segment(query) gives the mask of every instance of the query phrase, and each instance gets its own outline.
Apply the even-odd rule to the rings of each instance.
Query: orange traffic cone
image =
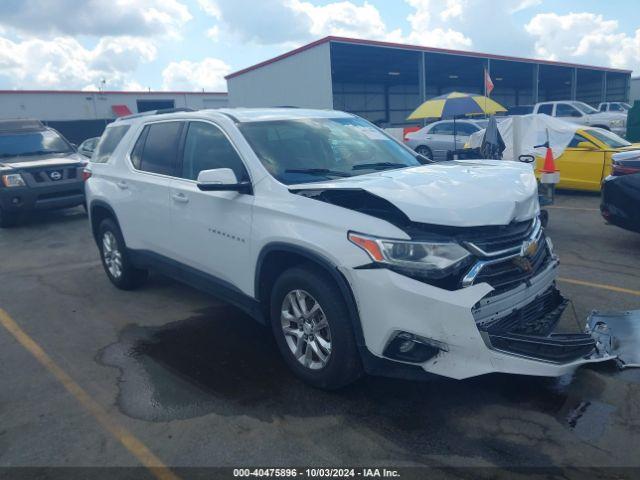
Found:
[[[555,173],[557,170],[555,166],[555,164],[551,147],[547,147],[546,152],[545,159],[543,167],[540,171],[542,173]]]

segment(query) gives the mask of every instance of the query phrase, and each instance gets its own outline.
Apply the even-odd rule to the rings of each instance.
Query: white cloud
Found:
[[[206,32],[206,36],[211,40],[215,42],[218,41],[220,34],[220,30],[219,26],[215,25],[213,27],[209,28]]]
[[[537,55],[550,60],[562,60],[583,63],[605,65],[621,68],[638,69],[640,65],[640,28],[632,36],[620,31],[617,21],[605,19],[602,15],[584,12],[561,15],[553,13],[546,13],[535,15],[525,27],[526,31],[535,38],[535,51]]]
[[[226,91],[226,84],[224,77],[231,72],[231,67],[221,60],[214,58],[206,58],[199,62],[193,62],[185,60],[177,62],[172,62],[162,71],[163,85],[164,90],[195,91],[203,90],[210,91]]]
[[[454,48],[470,47],[472,41],[461,32],[442,26],[434,26],[430,16],[433,10],[441,23],[462,16],[467,0],[448,0],[444,2],[437,2],[430,0],[406,0],[415,10],[408,18],[411,29],[406,35],[400,29],[390,30],[385,23],[379,10],[369,2],[337,1],[316,5],[306,0],[264,0],[257,2],[250,0],[199,0],[199,4],[203,11],[217,20],[211,36],[217,39],[221,28],[242,40],[262,45],[277,45],[295,46],[327,35],[416,43],[432,46]]]
[[[177,35],[184,24],[192,18],[187,6],[178,0],[111,0],[107,2],[100,0],[3,0],[0,4],[0,23],[9,28],[38,36],[49,34],[104,36],[118,36],[122,35],[135,36]]]
[[[289,0],[288,5],[293,11],[306,17],[310,23],[309,34],[314,37],[320,37],[329,35],[340,36],[352,36],[364,38],[382,38],[386,36],[386,27],[377,8],[366,2],[361,5],[357,5],[349,1],[334,2],[319,6],[299,0]]]
[[[107,88],[120,88],[130,81],[130,76],[140,64],[155,59],[156,49],[150,41],[144,39],[127,37],[115,38],[103,37],[93,49],[84,48],[76,39],[69,37],[57,37],[50,40],[37,39],[33,38],[16,42],[0,36],[0,60],[1,74],[6,78],[10,88],[51,88],[64,89],[83,88],[100,84],[101,80],[105,78]]]
[[[398,37],[397,41],[434,47],[458,49],[471,47],[473,41],[460,31],[449,27],[451,20],[462,17],[464,9],[468,3],[464,0],[449,0],[445,2],[428,0],[405,0],[415,10],[406,18],[411,29],[408,35]],[[390,37],[394,37],[393,33]]]

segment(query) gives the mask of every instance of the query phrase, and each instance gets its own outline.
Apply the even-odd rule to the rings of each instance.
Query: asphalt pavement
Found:
[[[172,468],[218,466],[344,466],[529,467],[569,466],[586,467],[638,467],[640,463],[640,370],[620,372],[611,364],[582,368],[573,375],[555,379],[491,375],[464,381],[440,380],[424,383],[368,377],[341,391],[326,393],[301,384],[285,367],[267,330],[239,311],[197,291],[156,274],[137,292],[122,292],[111,286],[102,270],[83,209],[42,214],[17,228],[0,231],[0,309],[5,312],[0,325],[0,467],[35,466],[79,467],[160,465]],[[560,195],[550,211],[549,233],[561,258],[559,287],[574,305],[568,313],[581,321],[592,310],[640,309],[640,236],[605,224],[598,212],[598,196]]]

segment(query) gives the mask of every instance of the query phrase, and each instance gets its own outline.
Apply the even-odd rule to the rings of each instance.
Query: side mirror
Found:
[[[582,141],[577,144],[576,147],[577,148],[588,150],[596,150],[597,148],[593,143],[586,141]]]
[[[232,169],[228,168],[220,168],[218,169],[203,170],[198,174],[197,183],[198,188],[202,191],[235,191],[246,194],[252,194],[252,188],[250,182],[238,182],[238,181]]]

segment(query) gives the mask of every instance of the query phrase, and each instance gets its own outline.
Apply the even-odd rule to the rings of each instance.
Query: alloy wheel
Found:
[[[104,232],[102,240],[102,252],[104,261],[110,274],[117,279],[122,275],[122,255],[118,247],[117,239],[113,233],[108,230]]]
[[[324,368],[328,362],[331,354],[331,334],[328,322],[321,306],[315,298],[306,291],[297,289],[289,292],[284,298],[281,310],[281,326],[289,349],[300,364],[312,370],[318,370]]]

